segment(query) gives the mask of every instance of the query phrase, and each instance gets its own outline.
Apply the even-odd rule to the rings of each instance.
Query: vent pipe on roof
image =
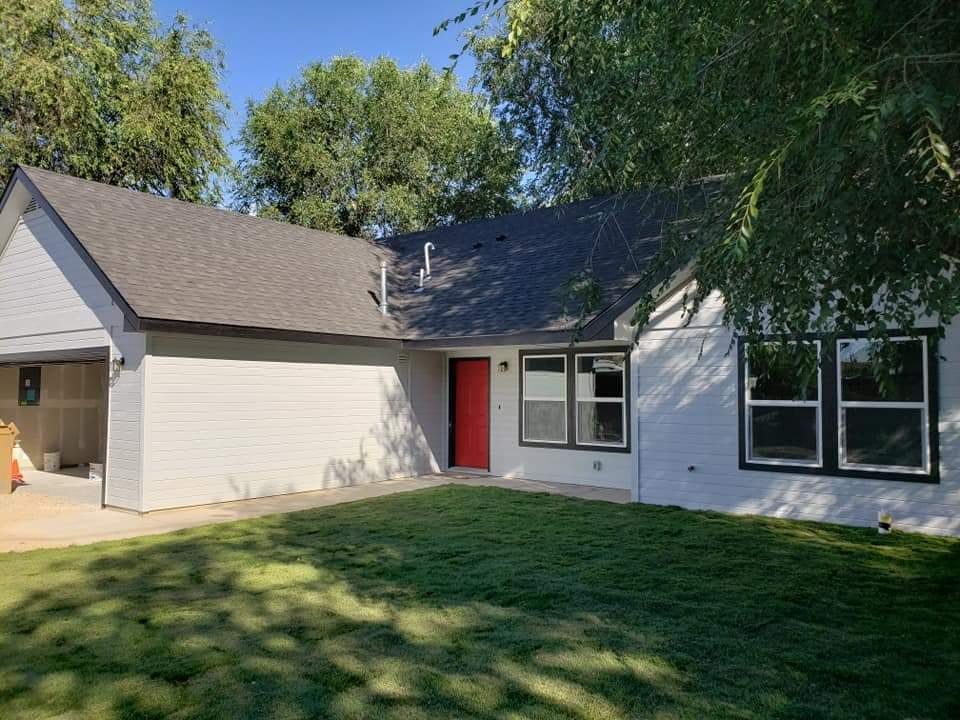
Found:
[[[381,302],[379,308],[384,317],[388,315],[387,288],[387,262],[382,260],[380,265],[381,271],[380,281],[381,283]]]
[[[430,252],[436,248],[432,242],[427,242],[424,246],[425,267],[426,273],[426,279],[431,279],[431,273]]]

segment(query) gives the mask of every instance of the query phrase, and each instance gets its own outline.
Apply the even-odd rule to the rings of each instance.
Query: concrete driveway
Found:
[[[51,498],[59,498],[67,503],[99,507],[102,502],[102,483],[96,480],[91,481],[89,477],[89,468],[85,466],[70,468],[65,468],[55,474],[37,470],[23,470],[23,483],[16,489],[15,494],[19,493],[45,496]]]
[[[488,476],[445,473],[414,478],[385,481],[364,485],[148,513],[143,515],[76,502],[62,496],[52,496],[19,490],[11,495],[0,495],[0,552],[80,545],[102,541],[165,533],[186,528],[345,503],[375,497],[451,484],[500,487],[531,492],[544,492],[614,502],[629,502],[629,491]]]

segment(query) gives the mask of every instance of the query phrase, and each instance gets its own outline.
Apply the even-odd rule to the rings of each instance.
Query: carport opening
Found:
[[[21,433],[14,454],[23,476],[22,482],[16,483],[14,493],[39,494],[71,503],[102,506],[104,495],[108,390],[107,364],[104,360],[73,362],[53,362],[38,364],[7,364],[0,366],[0,420],[15,422]],[[59,453],[59,468],[53,465]]]

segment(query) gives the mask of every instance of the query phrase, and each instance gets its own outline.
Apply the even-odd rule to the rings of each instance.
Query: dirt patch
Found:
[[[19,491],[13,493],[0,495],[0,553],[12,550],[26,550],[54,545],[72,544],[68,542],[51,541],[58,532],[70,526],[76,519],[87,511],[86,507],[61,498]]]
[[[0,523],[10,523],[28,519],[42,515],[47,516],[76,510],[77,505],[61,498],[20,491],[16,491],[12,494],[6,494],[0,495]]]

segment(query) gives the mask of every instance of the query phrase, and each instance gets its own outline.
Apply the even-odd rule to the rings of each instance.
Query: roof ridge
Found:
[[[417,235],[426,234],[459,228],[471,227],[477,225],[520,216],[530,216],[554,210],[569,208],[591,202],[600,202],[619,197],[638,194],[646,191],[637,190],[593,196],[579,200],[559,204],[519,209],[491,217],[481,218],[460,222],[449,225],[442,225],[415,231],[393,235],[379,239],[379,243],[385,245],[396,241],[400,241]]]
[[[678,188],[672,187],[649,187],[602,194],[562,203],[529,208],[523,208],[507,213],[490,217],[477,219],[415,231],[393,235],[379,239],[378,244],[387,245],[396,241],[401,241],[419,235],[423,235],[458,228],[467,228],[481,224],[525,215],[529,216],[554,210],[573,208],[579,205],[590,203],[599,203],[611,200],[638,196],[643,195],[648,197],[655,193],[664,194]],[[683,189],[687,189],[721,181],[729,177],[728,173],[701,176],[684,184]]]
[[[268,223],[286,228],[295,228],[306,233],[344,239],[356,242],[361,242],[377,251],[378,243],[370,239],[322,230],[318,230],[294,223],[262,217],[226,208],[192,202],[172,197],[168,197],[149,192],[66,174],[51,170],[23,164],[15,165],[28,174],[36,172],[81,183],[100,186],[115,191],[132,193],[144,199],[161,202],[174,203],[192,210],[211,211],[237,219],[241,219],[245,222]]]

